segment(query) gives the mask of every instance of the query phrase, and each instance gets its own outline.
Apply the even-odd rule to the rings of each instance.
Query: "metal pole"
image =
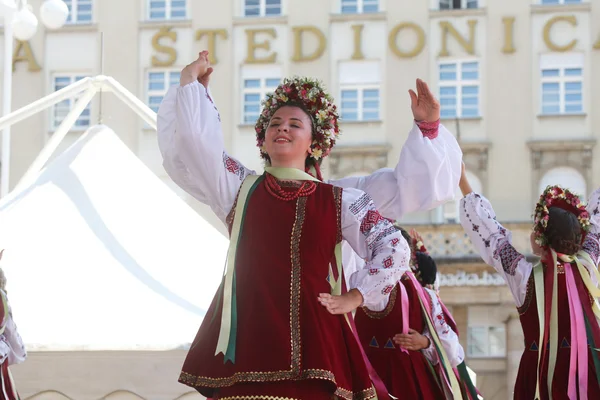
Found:
[[[13,16],[13,12],[7,12],[4,18],[4,46],[3,89],[3,116],[10,114],[12,106],[12,75],[13,45],[13,29],[12,24]],[[0,197],[4,197],[9,191],[10,161],[10,137],[11,131],[10,124],[3,128],[2,137],[1,167],[0,174]]]
[[[21,121],[46,109],[51,106],[56,104],[64,100],[77,96],[92,86],[93,79],[88,77],[78,81],[70,85],[33,102],[13,112],[9,115],[0,118],[0,129],[12,125]]]
[[[18,183],[15,188],[16,191],[20,189],[32,181],[38,172],[42,169],[66,135],[71,129],[87,105],[95,95],[97,91],[97,87],[91,86],[86,92],[82,94],[73,107],[61,123],[59,127],[53,132],[51,137],[48,141],[45,146]]]
[[[152,128],[157,130],[157,114],[152,110],[143,102],[135,96],[117,81],[111,77],[105,77],[106,81],[106,84],[118,98],[126,104]]]

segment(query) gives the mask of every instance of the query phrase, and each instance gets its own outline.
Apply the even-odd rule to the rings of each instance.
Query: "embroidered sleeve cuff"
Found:
[[[424,137],[426,137],[430,139],[434,139],[438,136],[440,121],[438,118],[438,120],[433,122],[421,121],[415,121],[418,127],[421,131]]]

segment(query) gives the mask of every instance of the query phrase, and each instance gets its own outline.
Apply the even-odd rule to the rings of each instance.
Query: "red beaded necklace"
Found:
[[[283,189],[277,180],[273,175],[266,173],[266,186],[267,190],[271,195],[280,200],[287,201],[295,200],[299,197],[303,197],[308,196],[315,192],[316,188],[315,182],[311,181],[304,181],[299,188],[295,191],[287,191]]]

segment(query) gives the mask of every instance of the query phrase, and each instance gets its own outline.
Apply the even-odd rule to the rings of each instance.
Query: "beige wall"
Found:
[[[164,61],[167,57],[151,46],[153,37],[165,26],[177,33],[176,43],[167,37],[160,38],[160,44],[175,48],[177,56],[170,68],[178,70],[190,61],[198,51],[208,46],[208,37],[196,40],[198,29],[225,29],[228,38],[218,37],[215,51],[218,61],[212,84],[213,96],[220,108],[227,148],[251,168],[261,169],[252,127],[240,125],[242,70],[247,67],[247,30],[275,28],[278,37],[257,36],[257,41],[269,40],[270,51],[258,50],[257,56],[278,52],[274,64],[254,64],[256,68],[278,66],[284,76],[299,74],[313,75],[323,79],[333,94],[339,97],[339,64],[350,60],[354,49],[352,25],[363,25],[362,50],[367,60],[379,62],[381,74],[381,121],[369,123],[343,123],[344,134],[338,145],[360,149],[368,144],[387,147],[387,165],[393,166],[410,127],[411,114],[407,92],[417,76],[428,80],[432,89],[438,91],[438,61],[479,59],[481,77],[480,118],[460,120],[460,131],[464,146],[487,147],[488,152],[482,165],[475,165],[476,158],[467,159],[470,170],[478,175],[502,220],[527,220],[537,193],[538,180],[544,170],[561,163],[546,151],[539,171],[534,169],[528,142],[535,139],[554,142],[576,138],[597,140],[600,120],[590,111],[599,107],[596,72],[600,51],[592,48],[600,33],[596,9],[589,4],[553,7],[534,5],[529,1],[509,0],[500,2],[481,1],[480,10],[434,11],[435,2],[381,2],[384,11],[378,14],[338,15],[339,0],[332,1],[330,7],[322,7],[321,0],[283,1],[283,16],[271,18],[241,18],[241,0],[222,2],[209,13],[196,2],[189,2],[190,21],[145,22],[146,1],[130,1],[127,8],[118,0],[94,2],[94,24],[69,27],[46,33],[42,26],[31,42],[34,58],[43,70],[29,73],[26,63],[19,63],[14,74],[14,108],[20,107],[50,92],[52,73],[63,72],[101,73],[99,34],[104,32],[104,73],[114,77],[140,98],[146,99],[146,75],[154,55]],[[572,50],[585,56],[585,116],[539,117],[539,56],[552,53],[543,39],[543,27],[552,17],[567,15],[577,17],[576,28],[564,23],[555,25],[550,36],[553,43],[564,44],[575,38],[578,42]],[[112,125],[127,145],[154,171],[167,181],[156,146],[155,134],[109,94],[105,94],[102,101],[103,121]],[[13,186],[48,139],[49,116],[47,112],[16,125],[13,129],[11,179]],[[400,23],[413,23],[424,29],[425,47],[415,57],[399,58],[388,44],[389,33]],[[324,34],[327,42],[323,53],[316,61],[292,62],[295,45],[292,27],[314,26]],[[472,55],[453,37],[447,38],[448,56],[441,57],[442,41],[441,23],[449,23],[468,40],[468,21],[476,21]],[[594,147],[587,173],[589,189],[600,186],[598,149]],[[416,45],[415,33],[405,29],[398,35],[397,46],[407,52]],[[515,52],[506,52],[504,18],[515,18],[513,40]],[[406,221],[416,223],[439,222],[434,212],[409,215]],[[304,54],[312,52],[319,45],[309,33],[303,43]],[[80,132],[70,133],[61,149],[76,140]],[[93,122],[98,120],[98,99],[93,102]],[[457,129],[456,120],[445,120],[445,124],[453,131]],[[42,0],[35,0],[30,2],[37,12]]]

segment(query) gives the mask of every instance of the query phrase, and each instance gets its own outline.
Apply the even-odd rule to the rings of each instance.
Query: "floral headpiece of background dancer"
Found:
[[[534,279],[538,309],[545,310],[545,315],[550,317],[540,331],[540,342],[545,344],[539,348],[546,348],[545,343],[549,344],[548,386],[551,387],[554,373],[558,348],[558,272],[564,273],[570,312],[571,338],[570,336],[571,361],[577,367],[569,369],[569,393],[575,393],[578,382],[583,393],[587,393],[588,361],[588,342],[595,348],[600,344],[600,330],[596,318],[600,316],[600,309],[597,301],[593,301],[591,309],[584,306],[589,296],[596,298],[600,297],[600,292],[591,281],[591,274],[595,274],[597,280],[600,276],[596,266],[586,252],[581,251],[587,233],[591,227],[590,218],[585,205],[578,196],[569,191],[558,186],[548,186],[541,196],[535,208],[533,231],[531,237],[531,243],[534,253],[541,256],[542,261],[533,268]],[[584,286],[576,284],[578,280],[583,281]],[[597,377],[600,381],[600,371],[596,371]],[[542,263],[548,268],[543,270]],[[545,301],[548,295],[551,301]],[[536,395],[540,387],[536,386]]]
[[[532,237],[532,246],[536,254],[540,255],[552,249],[559,255],[563,256],[573,256],[580,250],[586,234],[591,228],[590,218],[585,205],[578,196],[569,191],[558,186],[548,186],[542,194],[535,208],[534,217],[534,223]],[[579,224],[580,230],[573,226],[572,232],[556,232],[561,227],[555,226],[555,219],[569,219],[568,213],[573,214]],[[574,225],[575,219],[571,216],[571,225]],[[565,226],[561,228],[569,228]]]
[[[265,145],[266,131],[275,113],[282,107],[296,107],[304,111],[310,118],[312,125],[312,141],[304,170],[318,179],[323,181],[320,166],[323,158],[329,155],[340,133],[339,124],[339,117],[336,106],[333,102],[333,98],[325,92],[323,84],[317,80],[304,77],[285,78],[283,83],[278,86],[273,93],[267,95],[266,99],[262,102],[263,108],[255,126],[257,145],[266,164],[270,167],[271,161]]]

